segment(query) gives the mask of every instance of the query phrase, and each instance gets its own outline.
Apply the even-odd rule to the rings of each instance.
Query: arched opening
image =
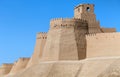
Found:
[[[87,12],[90,12],[90,8],[88,6],[86,9]]]

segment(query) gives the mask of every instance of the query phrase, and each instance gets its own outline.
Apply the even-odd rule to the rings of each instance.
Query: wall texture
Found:
[[[43,32],[41,32],[37,34],[36,43],[33,55],[32,56],[30,59],[28,64],[27,67],[29,67],[33,65],[38,63],[42,55],[45,43],[46,43],[47,35],[47,33]]]
[[[53,60],[51,61],[60,60],[76,60],[85,58],[85,49],[82,48],[84,48],[84,44],[82,44],[80,46],[80,42],[83,43],[80,41],[83,41],[85,43],[82,39],[85,39],[85,37],[78,37],[86,34],[84,33],[87,33],[87,22],[83,20],[79,19],[64,19],[60,18],[62,19],[57,19],[51,20],[50,27],[51,25],[47,38],[48,36],[46,43],[43,53],[42,58],[41,60],[44,61],[49,61]],[[79,56],[78,54],[79,52]],[[82,57],[79,57],[80,56]]]
[[[114,28],[101,28],[102,32],[106,33],[115,32],[116,32],[116,29]]]
[[[75,18],[79,18],[85,20],[87,20],[88,24],[88,32],[91,33],[101,33],[100,26],[99,20],[98,22],[96,19],[96,15],[94,13],[94,4],[79,4],[81,5],[76,6],[74,10],[74,16]]]
[[[29,58],[21,58],[16,62],[15,62],[13,67],[12,68],[10,72],[12,75],[12,73],[16,73],[26,68],[27,64],[28,64]]]
[[[87,54],[87,58],[96,57],[105,57],[112,56],[110,57],[115,56],[120,56],[120,33],[98,33],[96,34],[89,34],[86,36],[87,44],[87,52],[86,50]]]
[[[3,64],[0,68],[0,76],[5,75],[9,73],[13,66],[13,64]]]

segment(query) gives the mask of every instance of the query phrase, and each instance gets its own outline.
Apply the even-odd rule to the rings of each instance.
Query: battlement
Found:
[[[7,67],[5,68],[9,67],[12,67],[14,65],[11,63],[6,63],[2,64],[2,67],[1,68]]]
[[[88,21],[78,18],[54,18],[50,20],[53,21],[72,21],[77,20],[82,22],[86,22]]]
[[[109,32],[107,33],[112,32],[116,32],[116,29],[114,28],[101,28],[102,32],[106,32],[104,33]]]
[[[91,34],[87,34],[86,37],[87,40],[92,40],[95,39],[93,40],[97,39],[95,40],[108,39],[118,39],[119,38],[120,40],[120,32],[115,32],[111,33],[101,33]]]
[[[39,32],[37,35],[37,39],[47,39],[47,32]]]
[[[82,24],[87,24],[87,21],[82,19],[76,18],[54,18],[56,19],[52,19],[50,23],[51,28],[63,28],[67,27],[67,28],[75,26],[82,26],[80,27],[84,26],[83,27],[85,26]]]
[[[25,61],[31,59],[29,58],[20,58],[19,61]]]

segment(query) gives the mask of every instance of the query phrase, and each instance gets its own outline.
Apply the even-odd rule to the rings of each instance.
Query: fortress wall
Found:
[[[3,68],[0,67],[0,77],[2,77],[4,75],[3,72]]]
[[[86,36],[87,44],[87,52],[86,50],[87,54],[87,58],[96,57],[109,57],[116,56],[120,56],[120,33],[99,33],[97,34],[89,34]]]
[[[89,33],[101,33],[102,31],[101,30],[99,21],[95,21],[97,22],[90,22],[88,23],[89,27],[88,25],[89,29]]]
[[[13,64],[3,64],[0,68],[0,76],[3,75],[4,75],[8,74],[13,66]]]
[[[96,15],[91,13],[82,13],[81,16],[82,19],[87,20],[88,24],[89,29],[88,27],[89,33],[101,33],[100,26],[100,22],[96,20]]]
[[[68,19],[64,19],[60,18],[61,19],[55,19],[51,20],[50,25],[51,26],[49,31],[48,34],[48,35],[45,47],[43,52],[42,59],[40,60],[45,61],[49,61],[53,60],[51,61],[62,60],[76,60],[80,59],[78,57],[78,49],[76,41],[75,27],[77,27],[78,28],[79,26],[79,29],[83,27],[84,29],[84,26],[87,26],[82,24],[87,23],[87,21],[79,19],[74,19],[76,18],[71,19],[67,18]]]
[[[62,29],[52,29],[54,30],[49,30],[46,42],[45,46],[43,50],[43,54],[41,59],[39,60],[44,61],[58,60],[59,58],[58,54],[59,56],[59,51],[60,37],[60,30]]]
[[[116,32],[116,29],[114,28],[101,28],[102,31],[106,33],[115,32]]]
[[[78,53],[79,60],[87,58],[86,57],[86,42],[85,35],[88,34],[88,24],[86,23],[85,23],[78,24],[82,27],[78,27],[80,26],[73,28],[75,29],[74,33],[75,32],[76,41]]]
[[[46,41],[47,37],[47,33],[43,32],[41,32],[37,34],[36,43],[35,47],[34,52],[27,66],[28,67],[32,66],[33,65],[38,63],[42,55],[43,51]]]
[[[59,56],[59,60],[78,60],[78,53],[76,41],[75,39],[76,39],[75,34],[74,30],[75,32],[74,28],[75,27],[71,28],[61,28],[60,42]]]
[[[67,27],[71,27],[75,25],[79,24],[83,22],[88,22],[86,20],[75,18],[63,18],[65,19],[61,18],[54,18],[56,19],[52,19],[50,22],[50,27],[51,29],[56,28]]]
[[[16,63],[15,61],[14,65],[11,70],[10,73],[16,73],[26,68],[27,64],[28,64],[29,58],[20,58]]]

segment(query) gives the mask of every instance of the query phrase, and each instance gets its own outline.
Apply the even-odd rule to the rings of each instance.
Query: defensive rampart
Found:
[[[38,63],[42,55],[45,43],[46,43],[47,35],[47,33],[45,32],[41,32],[37,34],[36,43],[35,47],[34,52],[27,66],[28,67],[32,66],[33,65]]]
[[[48,33],[47,39],[43,53],[41,61],[49,61],[64,60],[77,60],[85,58],[85,37],[84,37],[88,30],[87,29],[87,21],[79,19],[71,18],[73,19],[65,18],[66,19],[61,18],[59,19],[55,19],[51,20],[50,25],[50,29]],[[81,42],[84,44],[80,45],[80,43]]]
[[[101,28],[101,31],[105,33],[116,32],[116,29],[114,28]]]
[[[86,35],[87,45],[87,52],[86,50],[87,54],[87,58],[96,57],[107,57],[120,56],[120,33],[99,33],[95,34],[90,34]]]
[[[0,76],[2,76],[8,74],[13,66],[13,64],[3,64],[0,68]]]
[[[16,62],[15,62],[13,67],[12,68],[10,72],[12,75],[12,73],[16,73],[26,68],[27,63],[28,65],[29,58],[21,58]]]
[[[82,27],[86,26],[85,25],[81,25],[79,24],[86,23],[88,22],[85,20],[74,18],[54,18],[56,19],[52,19],[50,23],[50,27],[51,29],[56,28],[68,28],[77,26]]]

